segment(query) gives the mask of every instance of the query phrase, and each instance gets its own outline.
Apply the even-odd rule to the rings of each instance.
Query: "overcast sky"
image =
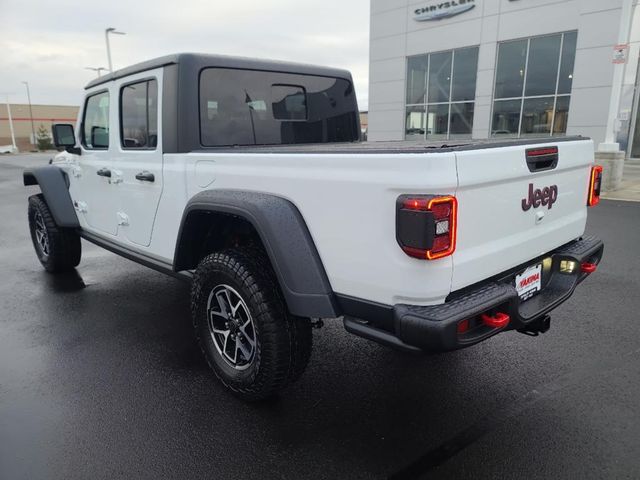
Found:
[[[11,103],[26,103],[25,88],[21,81],[29,81],[33,104],[77,104],[81,102],[83,86],[97,75],[84,67],[108,67],[103,29],[112,26],[128,34],[124,36],[111,36],[112,61],[115,69],[167,54],[187,51],[256,57],[317,64],[349,69],[353,74],[361,110],[368,105],[368,64],[369,0],[253,0],[233,1],[211,0],[102,0],[0,0],[0,95],[10,94]]]

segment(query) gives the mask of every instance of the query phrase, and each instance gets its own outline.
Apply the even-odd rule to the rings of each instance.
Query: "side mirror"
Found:
[[[78,154],[80,153],[80,149],[76,147],[76,143],[74,129],[73,125],[69,124],[54,124],[52,127],[52,131],[54,143],[56,147],[61,147],[65,148],[68,152]]]

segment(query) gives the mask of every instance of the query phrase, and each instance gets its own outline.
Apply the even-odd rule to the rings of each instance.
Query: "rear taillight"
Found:
[[[431,196],[425,195],[413,196],[405,195],[398,199],[397,219],[396,232],[398,243],[406,254],[415,258],[433,260],[445,257],[454,253],[456,244],[457,226],[457,199],[452,196]]]
[[[597,205],[600,201],[601,185],[602,183],[603,167],[598,165],[592,168],[591,172],[589,188],[588,202],[588,206],[593,206]]]

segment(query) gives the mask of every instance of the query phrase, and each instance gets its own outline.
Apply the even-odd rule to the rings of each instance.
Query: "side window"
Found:
[[[121,90],[120,100],[121,123],[120,128],[121,144],[124,149],[156,149],[158,137],[158,107],[157,102],[158,92],[156,79],[141,82],[124,86]]]
[[[109,146],[109,92],[102,92],[88,97],[86,101],[82,125],[83,125],[82,134],[82,144],[88,149],[107,149]]]

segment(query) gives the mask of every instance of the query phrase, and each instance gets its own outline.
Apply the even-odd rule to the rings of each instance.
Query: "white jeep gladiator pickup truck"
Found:
[[[584,235],[588,206],[598,204],[602,169],[594,165],[592,141],[579,137],[474,142],[446,146],[423,143],[361,143],[357,104],[351,75],[345,70],[209,55],[180,54],[147,61],[89,82],[76,127],[64,123],[53,126],[55,145],[66,148],[47,166],[23,172],[25,185],[38,185],[42,193],[29,197],[28,218],[35,250],[45,270],[54,273],[72,269],[80,263],[82,238],[148,267],[192,281],[191,308],[197,339],[211,368],[226,387],[244,399],[261,399],[278,392],[300,376],[310,359],[313,326],[322,319],[342,317],[348,332],[399,349],[416,352],[448,351],[471,346],[509,329],[535,335],[549,330],[549,312],[570,297],[579,283],[595,270],[603,255],[602,241]]]

